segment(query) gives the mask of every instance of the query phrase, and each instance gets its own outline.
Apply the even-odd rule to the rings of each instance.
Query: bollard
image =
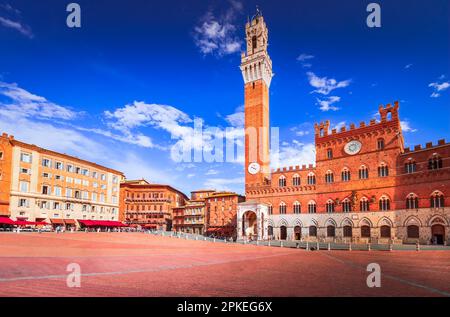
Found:
[[[206,239],[208,238],[204,237],[204,241],[208,240]]]
[[[215,236],[213,239],[214,244],[216,241]]]
[[[390,242],[389,247],[389,251],[392,251],[393,250],[393,246]]]
[[[420,245],[418,241],[416,244],[416,251],[420,251]]]
[[[306,245],[306,251],[309,251],[309,243],[307,240]]]
[[[195,240],[198,240],[198,237],[196,235]]]
[[[328,244],[328,251],[332,250],[331,249],[331,246],[329,242]]]
[[[319,252],[320,249],[320,245],[318,240],[317,242],[317,249]]]
[[[283,248],[283,241],[280,242],[280,247]]]
[[[352,245],[353,244],[349,243],[349,251],[352,251]]]
[[[368,243],[368,247],[367,251],[371,251],[371,247],[370,243]]]
[[[268,245],[270,248],[271,244],[271,240],[268,241]]]
[[[256,240],[256,244],[258,247],[259,243],[259,240]]]
[[[300,244],[298,243],[296,243],[296,248],[299,249],[300,248]]]

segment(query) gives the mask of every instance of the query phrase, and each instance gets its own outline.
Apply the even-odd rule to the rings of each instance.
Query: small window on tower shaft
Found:
[[[257,46],[257,38],[258,37],[254,36],[252,38],[252,50],[255,50]]]
[[[332,149],[327,149],[327,157],[328,159],[332,159],[333,157]]]

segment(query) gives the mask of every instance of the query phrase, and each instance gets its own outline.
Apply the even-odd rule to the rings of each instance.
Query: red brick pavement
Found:
[[[450,296],[450,251],[396,251],[390,252],[370,251],[310,251],[282,248],[217,243],[161,237],[139,233],[41,233],[1,233],[0,238],[0,296]],[[77,263],[82,267],[81,288],[70,288],[66,286],[67,268],[68,263]],[[379,263],[382,271],[380,288],[367,288],[366,281],[368,274],[366,268],[369,263]]]

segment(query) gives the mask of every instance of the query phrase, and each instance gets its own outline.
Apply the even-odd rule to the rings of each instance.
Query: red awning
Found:
[[[7,217],[0,217],[0,224],[5,224],[12,225],[16,224],[14,223],[16,222],[11,219]]]
[[[50,219],[51,223],[54,224],[64,225],[64,223],[63,219]]]
[[[20,226],[33,225],[40,224],[36,222],[34,222],[23,220],[18,220],[14,222],[16,223],[15,224]]]
[[[157,228],[157,225],[155,224],[145,224],[144,227],[147,228]]]
[[[75,220],[73,219],[65,219],[63,220],[65,224],[76,224]]]
[[[85,226],[90,227],[126,227],[127,225],[117,221],[109,221],[91,220],[78,220],[79,222]]]

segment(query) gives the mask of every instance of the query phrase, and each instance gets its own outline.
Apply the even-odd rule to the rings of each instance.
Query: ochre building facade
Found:
[[[409,243],[440,244],[449,243],[450,205],[450,144],[441,139],[434,143],[430,142],[423,147],[405,148],[400,121],[399,102],[379,106],[380,121],[372,120],[343,127],[338,131],[331,129],[329,121],[315,124],[316,164],[307,166],[302,164],[268,171],[267,155],[269,148],[267,137],[269,130],[269,91],[272,65],[267,51],[268,31],[263,17],[259,14],[246,24],[247,52],[243,53],[241,68],[245,85],[245,129],[257,130],[259,142],[253,143],[247,134],[246,141],[245,191],[247,201],[239,205],[237,220],[238,238],[336,241],[384,243]]]
[[[0,216],[10,217],[14,220],[22,220],[51,223],[56,226],[79,227],[78,220],[94,220],[119,221],[119,207],[120,183],[124,177],[121,172],[72,156],[52,151],[17,140],[12,136],[4,133],[0,137]]]

